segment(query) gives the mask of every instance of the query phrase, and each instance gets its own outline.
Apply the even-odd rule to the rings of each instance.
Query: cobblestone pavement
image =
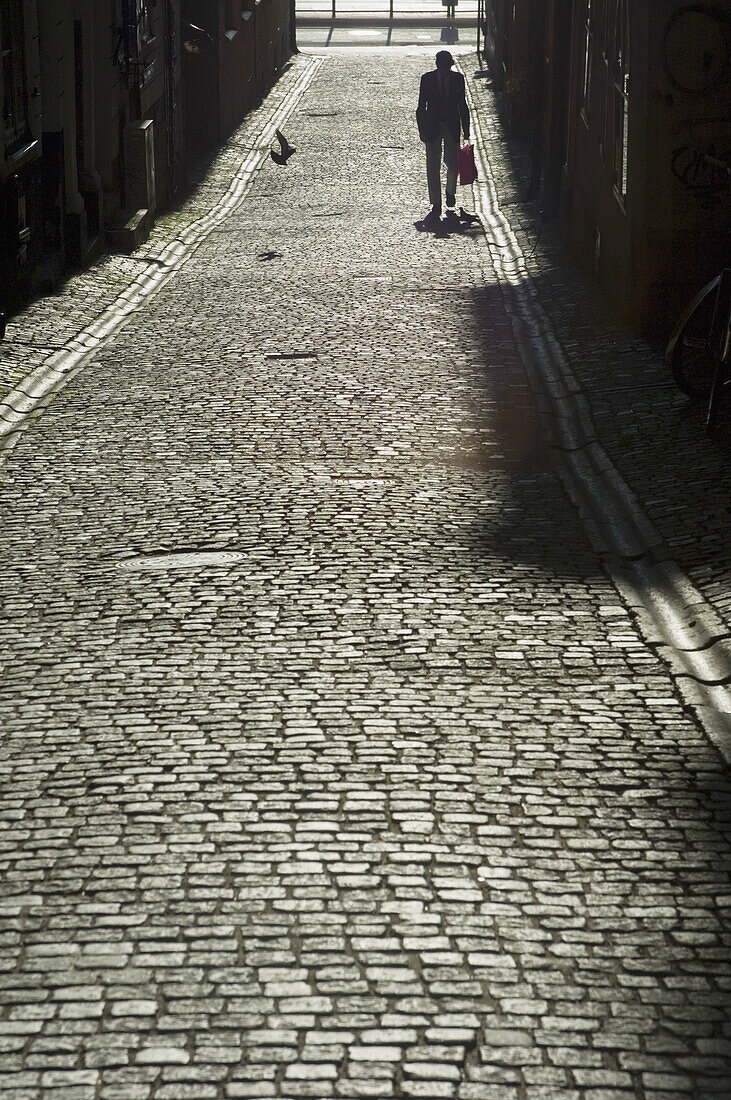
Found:
[[[479,226],[453,224],[440,235],[417,231],[424,156],[413,135],[413,100],[424,55],[357,51],[326,58],[287,127],[299,151],[284,170],[267,160],[245,202],[52,404],[2,467],[2,823],[2,1096],[62,1100],[182,1100],[187,1097],[449,1097],[465,1100],[729,1097],[729,775],[599,564],[552,470]],[[199,560],[156,556],[195,551],[230,555]]]

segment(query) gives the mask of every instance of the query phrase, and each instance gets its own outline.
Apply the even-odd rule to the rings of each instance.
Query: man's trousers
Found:
[[[433,140],[426,143],[426,156],[427,178],[429,200],[432,206],[442,207],[440,173],[441,169],[440,162],[443,148],[443,159],[447,170],[446,189],[448,193],[455,194],[456,189],[458,166],[458,151],[459,143],[454,137],[446,124],[442,123],[437,135]]]

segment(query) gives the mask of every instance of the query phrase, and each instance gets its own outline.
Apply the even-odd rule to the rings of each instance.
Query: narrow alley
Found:
[[[142,247],[130,256],[110,255],[13,319],[3,352],[0,554],[1,895],[0,1094],[10,1100],[174,1100],[216,1098],[372,1097],[471,1100],[670,1100],[731,1097],[730,831],[728,700],[728,446],[706,438],[648,349],[596,311],[592,288],[551,266],[550,231],[537,247],[519,207],[488,84],[474,54],[453,50],[468,83],[481,181],[457,195],[464,212],[430,232],[422,149],[413,119],[420,74],[434,64],[434,45],[304,50]],[[674,648],[670,619],[692,635],[701,598],[713,638]],[[602,444],[607,462],[586,474],[572,430]],[[276,126],[297,149],[284,167],[268,156]],[[55,348],[56,358],[26,371],[33,345]]]

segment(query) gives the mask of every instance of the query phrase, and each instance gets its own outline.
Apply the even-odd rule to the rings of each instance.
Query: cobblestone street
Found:
[[[185,205],[162,219],[141,254],[108,258],[11,322],[0,364],[10,409],[44,372],[44,356],[94,323],[143,269],[160,283],[133,300],[120,326],[50,385],[42,412],[7,444],[0,470],[1,857],[0,1094],[10,1100],[203,1100],[210,1098],[378,1097],[471,1100],[670,1100],[731,1097],[730,786],[720,727],[704,728],[701,690],[657,636],[590,516],[581,516],[545,428],[547,405],[528,377],[502,286],[508,264],[484,220],[445,221],[437,234],[414,225],[428,212],[423,156],[413,121],[419,75],[433,64],[433,46],[304,52],[205,172]],[[727,498],[722,475],[685,481],[677,447],[705,439],[670,387],[658,393],[647,452],[633,418],[603,388],[617,358],[616,332],[572,286],[541,272],[552,239],[527,262],[568,352],[572,317],[580,331],[571,361],[612,459],[715,616],[729,614]],[[221,198],[276,113],[298,153],[282,168],[262,153],[241,196],[198,237],[185,237]],[[461,56],[486,143],[499,140],[489,86],[474,78],[475,57]],[[613,381],[660,368],[627,339]],[[510,190],[508,156],[485,148],[502,200]],[[723,443],[707,445],[708,471],[729,469]],[[599,333],[593,362],[580,350],[593,316]],[[669,485],[662,480],[662,416],[668,420]],[[530,225],[515,218],[515,239],[529,251]],[[161,259],[174,244],[182,258],[174,269]],[[477,200],[466,188],[456,202],[472,212]],[[641,461],[654,455],[642,497]]]

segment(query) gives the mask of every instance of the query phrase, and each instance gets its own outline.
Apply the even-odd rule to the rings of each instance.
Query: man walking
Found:
[[[421,77],[419,97],[416,116],[420,139],[426,144],[426,165],[428,190],[431,209],[428,218],[434,220],[440,218],[442,210],[440,168],[443,147],[443,159],[447,170],[446,191],[446,207],[455,207],[460,128],[468,140],[470,132],[470,117],[465,95],[465,82],[462,73],[451,71],[455,61],[449,51],[443,50],[436,54],[436,69],[426,73]]]

